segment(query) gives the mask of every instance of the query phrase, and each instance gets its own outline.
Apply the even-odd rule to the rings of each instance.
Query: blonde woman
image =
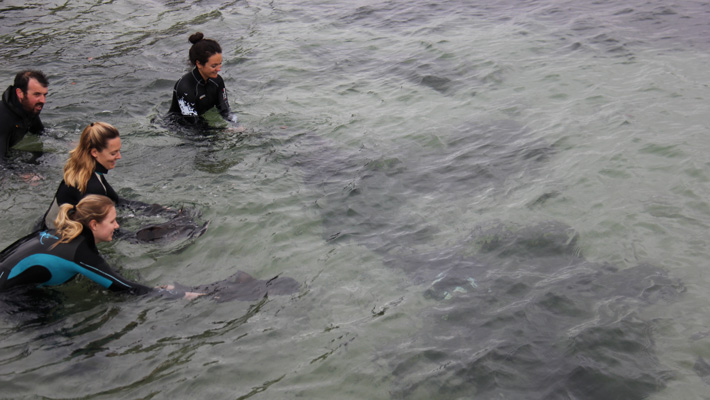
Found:
[[[116,211],[113,201],[106,196],[88,195],[79,201],[76,206],[66,203],[59,207],[58,215],[54,223],[56,230],[50,231],[37,231],[19,240],[0,253],[0,291],[23,286],[35,287],[60,285],[72,279],[77,275],[83,275],[108,290],[135,294],[166,293],[174,286],[153,288],[125,279],[111,268],[100,255],[97,247],[98,243],[112,241],[113,233],[119,226],[116,220]],[[200,293],[171,291],[171,295],[192,299],[201,295]]]
[[[60,285],[71,280],[77,275],[82,275],[109,290],[139,295],[151,293],[166,297],[192,299],[209,293],[214,300],[221,302],[235,300],[257,300],[272,294],[288,294],[296,292],[299,287],[298,282],[291,278],[277,276],[268,280],[257,280],[245,272],[239,271],[222,281],[191,288],[180,285],[165,285],[154,288],[127,280],[113,270],[99,254],[97,243],[112,241],[114,232],[119,226],[113,201],[105,196],[87,195],[77,205],[65,204],[60,207],[55,223],[57,230],[37,231],[15,242],[0,253],[0,292],[13,289]]]
[[[121,141],[118,130],[110,124],[103,122],[94,122],[87,126],[83,131],[80,137],[79,143],[71,152],[68,160],[65,165],[63,179],[58,188],[53,203],[45,214],[44,223],[47,228],[54,228],[53,222],[57,215],[60,206],[64,204],[76,205],[85,195],[94,194],[107,196],[115,203],[121,203],[118,195],[106,180],[105,175],[110,170],[115,168],[116,163],[121,157]]]
[[[50,207],[45,214],[42,223],[41,229],[54,228],[54,222],[60,206],[64,204],[76,205],[84,197],[91,194],[107,196],[119,207],[131,207],[134,211],[144,210],[152,214],[165,214],[171,217],[178,213],[157,204],[148,204],[138,201],[121,198],[106,180],[106,174],[116,166],[117,161],[121,159],[121,140],[118,130],[113,126],[104,122],[95,122],[88,125],[81,134],[78,145],[70,153],[69,158],[65,165],[63,179],[60,184]]]

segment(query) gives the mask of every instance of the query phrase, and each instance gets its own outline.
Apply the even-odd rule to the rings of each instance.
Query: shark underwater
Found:
[[[422,326],[405,343],[385,344],[375,359],[392,369],[391,398],[451,398],[642,399],[663,389],[671,376],[654,352],[654,321],[645,320],[639,311],[660,302],[671,302],[685,291],[682,283],[670,277],[663,268],[645,263],[623,268],[608,263],[587,261],[580,252],[580,235],[566,223],[542,219],[528,223],[495,220],[482,222],[454,244],[437,246],[434,239],[440,229],[422,217],[407,212],[407,200],[417,196],[436,196],[440,204],[484,192],[500,196],[506,181],[533,179],[555,153],[554,147],[530,135],[524,128],[510,121],[462,128],[460,133],[444,140],[444,145],[426,149],[400,148],[382,151],[370,149],[344,150],[322,138],[306,133],[292,137],[282,152],[282,161],[301,169],[304,181],[315,191],[314,207],[321,213],[324,239],[334,244],[348,239],[380,256],[384,265],[403,272],[434,305],[420,315]],[[560,194],[553,192],[542,195],[537,204]]]

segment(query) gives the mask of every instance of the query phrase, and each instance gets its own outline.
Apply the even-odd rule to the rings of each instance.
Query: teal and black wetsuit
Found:
[[[51,247],[59,240],[54,231],[37,231],[18,240],[0,253],[0,292],[23,287],[27,288],[60,285],[72,279],[77,275],[83,275],[103,287],[112,291],[123,292],[140,295],[150,294],[167,298],[182,298],[186,291],[203,293],[214,296],[215,300],[221,302],[235,300],[258,300],[269,294],[288,294],[296,292],[299,287],[298,282],[291,278],[278,276],[267,280],[258,280],[239,270],[233,275],[221,281],[192,288],[177,284],[177,288],[172,290],[154,288],[127,280],[114,271],[99,254],[93,235],[89,229],[84,229],[80,235],[72,241]]]
[[[143,294],[155,291],[155,289],[127,280],[111,269],[98,252],[93,235],[89,229],[84,229],[82,233],[72,241],[52,247],[59,239],[52,231],[38,231],[24,237],[14,243],[0,253],[0,291],[20,286],[35,287],[60,285],[72,279],[79,274],[85,276],[101,286],[112,291],[128,292],[134,294]]]
[[[18,240],[0,253],[0,292],[23,287],[27,288],[60,285],[72,279],[77,275],[83,275],[103,287],[112,291],[123,292],[140,295],[148,293],[166,298],[182,298],[186,291],[205,293],[214,296],[215,300],[221,302],[235,300],[258,300],[269,294],[288,294],[296,292],[300,286],[293,278],[277,277],[266,280],[258,280],[241,271],[221,281],[192,288],[177,284],[177,288],[172,290],[153,288],[127,280],[111,269],[98,252],[93,235],[89,229],[85,229],[78,237],[68,243],[63,243],[51,248],[59,240],[54,231],[37,231]]]
[[[211,107],[216,107],[224,119],[233,123],[237,123],[237,117],[231,113],[225,85],[221,75],[214,79],[210,78],[205,81],[202,77],[197,68],[186,74],[175,83],[171,106],[169,110],[169,114],[182,124],[194,125],[200,123],[200,116],[207,112]]]

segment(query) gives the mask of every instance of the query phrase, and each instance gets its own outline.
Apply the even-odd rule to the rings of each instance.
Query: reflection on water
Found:
[[[522,1],[435,3],[417,0],[405,2],[175,2],[42,4],[9,2],[0,3],[3,79],[8,83],[20,67],[40,68],[50,76],[50,96],[42,116],[49,132],[38,139],[45,153],[34,165],[19,149],[0,179],[0,245],[6,246],[27,232],[52,199],[67,154],[87,121],[104,120],[120,128],[124,157],[108,178],[122,197],[198,210],[210,226],[202,236],[177,243],[141,244],[122,239],[101,248],[104,255],[130,278],[155,284],[176,281],[192,287],[222,281],[243,270],[262,282],[276,276],[292,277],[299,290],[289,294],[248,300],[184,302],[110,295],[81,280],[55,289],[2,295],[0,359],[3,397],[166,398],[173,396],[228,398],[580,398],[701,398],[706,390],[708,352],[705,319],[705,228],[710,225],[705,154],[707,139],[707,3]],[[186,131],[163,123],[174,81],[187,70],[188,34],[199,30],[219,40],[224,50],[223,74],[233,107],[248,130],[238,134],[218,128],[204,132]],[[21,177],[26,172],[43,177],[30,184]],[[127,229],[147,221],[126,221]]]

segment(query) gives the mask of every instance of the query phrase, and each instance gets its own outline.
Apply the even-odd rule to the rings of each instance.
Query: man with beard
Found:
[[[0,104],[0,164],[4,163],[8,150],[22,139],[28,131],[38,135],[44,128],[39,115],[45,103],[48,90],[48,80],[42,72],[33,70],[26,70],[17,74],[14,81],[14,85],[10,86],[3,94]]]

